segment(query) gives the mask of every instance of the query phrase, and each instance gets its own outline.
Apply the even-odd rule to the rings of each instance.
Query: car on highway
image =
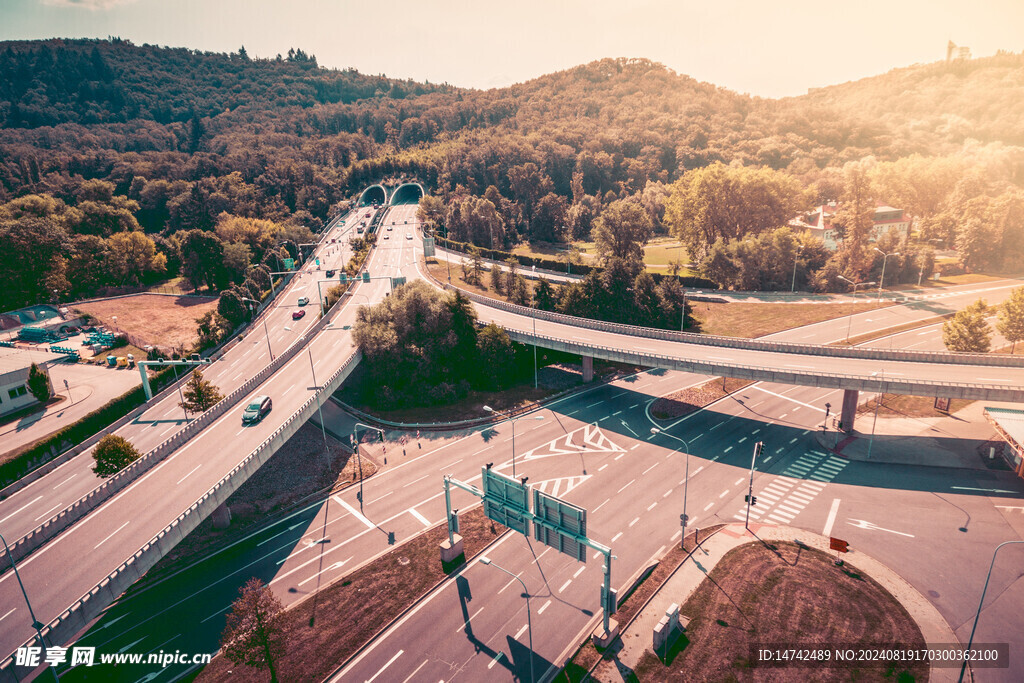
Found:
[[[326,277],[330,278],[334,276],[336,272],[336,270],[332,269],[326,271]]]
[[[302,318],[305,314],[305,310],[304,309],[300,309],[293,312],[292,315],[293,320],[297,320]]]
[[[300,306],[304,306],[308,304],[309,302],[309,298],[304,296],[303,296],[298,299],[298,305]]]
[[[393,229],[394,223],[390,224],[392,225],[387,226],[387,230],[390,231]]]
[[[412,240],[413,238],[412,234],[410,233],[406,233],[406,239],[408,240]]]
[[[272,408],[272,401],[270,397],[265,395],[261,395],[253,398],[249,403],[243,412],[242,417],[243,424],[253,424],[258,422],[270,412]]]
[[[388,240],[390,236],[390,235],[386,233],[383,235],[383,239]]]

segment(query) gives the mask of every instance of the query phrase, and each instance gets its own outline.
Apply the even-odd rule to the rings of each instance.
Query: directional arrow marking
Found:
[[[860,528],[868,530],[879,530],[904,536],[914,538],[914,535],[880,527],[870,522],[863,520],[850,519],[847,524]]]
[[[592,423],[583,426],[571,432],[527,452],[519,457],[523,460],[530,460],[561,455],[574,455],[582,453],[613,453],[624,452],[624,449],[612,442],[596,424]],[[579,434],[580,438],[575,437]]]
[[[590,478],[593,475],[583,475],[581,476],[565,477],[546,480],[531,484],[533,489],[537,489],[544,493],[557,497],[563,497]]]

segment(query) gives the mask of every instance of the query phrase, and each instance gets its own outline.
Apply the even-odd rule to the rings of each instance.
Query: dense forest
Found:
[[[843,289],[845,279],[877,279],[883,260],[873,248],[901,252],[896,266],[891,258],[885,276],[909,282],[932,270],[934,248],[955,248],[967,270],[1024,268],[1024,112],[1024,55],[1005,54],[964,62],[916,66],[782,100],[755,98],[700,82],[643,59],[602,60],[505,88],[477,91],[325,69],[300,48],[273,59],[251,59],[242,48],[229,55],[133,44],[126,40],[56,40],[0,43],[0,250],[25,256],[0,274],[0,310],[54,298],[64,300],[182,275],[192,286],[221,291],[259,282],[267,269],[368,183],[415,176],[432,194],[422,205],[424,218],[455,240],[504,249],[521,241],[594,240],[607,271],[635,279],[639,248],[654,234],[678,235],[698,271],[728,288],[784,287],[795,262],[799,288]],[[835,253],[784,226],[797,212],[834,199],[845,246]],[[903,208],[916,222],[913,244],[868,241],[868,215],[879,202]]]

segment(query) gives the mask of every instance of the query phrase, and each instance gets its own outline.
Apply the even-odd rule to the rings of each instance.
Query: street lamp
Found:
[[[852,285],[854,289],[853,294],[856,298],[856,291],[857,287],[862,285],[869,286],[875,283],[873,282],[863,282],[857,283],[841,275],[837,275],[838,278]],[[850,331],[852,323],[852,313],[848,318],[848,328],[846,338],[846,342],[849,343]]]
[[[506,415],[508,420],[512,422],[512,475],[514,479],[516,475],[515,466],[515,446],[514,442],[515,434],[515,424],[519,419],[523,419],[527,416],[512,416],[511,413],[496,410],[489,406],[485,405],[482,407],[486,412],[502,414]],[[538,420],[544,420],[544,415],[537,415],[535,416],[531,416],[525,419]]]
[[[36,617],[33,610],[26,591],[17,568],[15,560],[12,555],[9,547],[4,537],[0,534],[0,540],[3,544],[22,593],[32,620],[32,626],[36,632],[40,647],[45,651],[46,647],[41,631],[43,625]],[[53,674],[55,680],[59,680],[54,669],[48,666]]]
[[[997,553],[1005,545],[1024,543],[1024,541],[1007,541],[1002,543],[995,548],[981,596],[978,608],[967,646],[965,652],[964,660],[958,680],[958,683],[963,683],[968,659],[967,658],[971,650],[975,633],[983,603],[993,568]]]
[[[890,256],[899,256],[899,252],[894,252],[887,254],[876,247],[873,250],[884,256],[883,257],[883,268],[881,273],[881,277],[879,283],[878,296],[876,301],[880,301],[880,297],[883,285],[887,259]]]
[[[385,434],[380,428],[374,427],[357,421],[353,426],[353,433],[352,437],[353,449],[357,456],[357,464],[359,471],[359,485],[358,500],[360,504],[360,509],[363,509],[363,479],[361,465],[361,457],[359,451],[359,439],[357,439],[355,434],[357,426],[363,426],[371,430],[377,431],[382,442]]]
[[[523,588],[523,594],[526,600],[527,605],[528,621],[529,647],[530,653],[530,677],[531,683],[536,680],[534,672],[534,654],[532,638],[532,623],[530,605],[529,600],[530,596],[525,584],[519,576],[496,564],[494,564],[490,558],[484,556],[480,558],[481,564],[491,566],[496,568],[519,581]]]
[[[265,331],[267,343],[271,361],[273,361],[274,357],[271,346],[269,335],[269,331],[266,324],[266,316],[263,316],[263,324]],[[259,302],[249,298],[242,297],[241,300],[249,303],[257,307],[259,306]],[[253,306],[249,306],[252,313],[253,311]]]
[[[798,247],[796,255],[794,258],[794,264],[792,278],[791,289],[791,293],[795,293],[795,280],[798,261],[804,245],[800,244]]]
[[[686,512],[687,506],[687,502],[689,471],[689,464],[690,448],[687,441],[679,437],[667,433],[657,427],[651,427],[651,434],[661,434],[680,441],[685,447],[685,466],[684,489],[683,511],[681,517],[682,536],[681,543],[681,548],[684,548],[686,532],[686,528],[688,523],[688,516]]]
[[[871,435],[867,454],[867,458],[870,462],[870,459],[877,420],[879,406],[884,396],[884,370],[871,373],[871,376],[879,376],[879,393],[876,399],[876,404],[873,421]]]

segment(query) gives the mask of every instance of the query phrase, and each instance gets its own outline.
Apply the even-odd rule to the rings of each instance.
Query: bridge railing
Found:
[[[201,497],[96,585],[42,629],[43,638],[54,644],[64,643],[95,619],[126,590],[193,530],[214,510],[221,505],[316,412],[318,401],[332,394],[351,373],[361,359],[361,354],[357,351],[274,432]],[[32,673],[27,667],[16,667],[11,654],[0,665],[6,680],[20,680]],[[34,638],[27,640],[24,646],[30,646],[34,642]]]
[[[879,376],[796,370],[774,370],[763,367],[688,358],[573,341],[515,330],[506,330],[513,340],[523,343],[536,343],[546,348],[615,361],[653,367],[660,367],[715,376],[722,376],[826,388],[835,388],[926,396],[936,396],[977,400],[1024,401],[1024,388],[993,384],[969,384],[927,379],[885,378]]]
[[[714,347],[845,358],[1003,367],[1024,367],[1024,355],[936,352],[908,350],[892,350],[862,347],[843,347],[707,335],[629,325],[589,319],[553,312],[540,310],[486,297],[445,283],[438,283],[446,289],[457,290],[476,303],[489,307],[521,315],[579,327],[644,338],[666,340]]]

